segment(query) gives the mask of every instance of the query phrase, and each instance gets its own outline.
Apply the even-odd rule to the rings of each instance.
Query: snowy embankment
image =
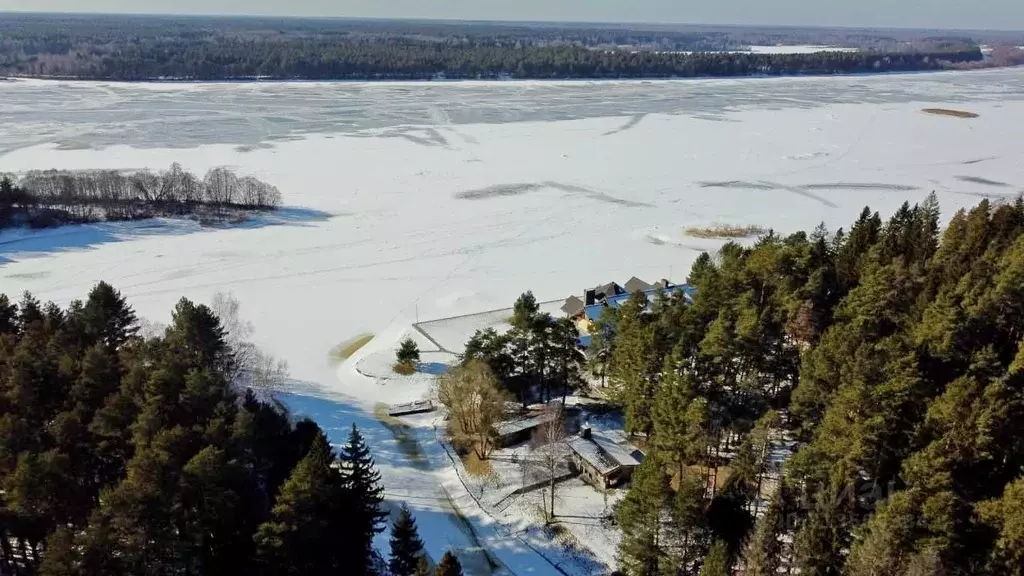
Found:
[[[353,421],[366,431],[392,502],[410,501],[432,556],[447,548],[484,546],[514,574],[551,573],[544,560],[517,540],[485,533],[495,521],[454,496],[458,510],[478,532],[474,540],[447,498],[459,486],[438,478],[456,472],[432,451],[428,425],[393,426],[373,417],[378,404],[416,400],[429,392],[431,375],[396,380],[388,373],[394,347],[413,323],[505,308],[528,288],[543,302],[579,293],[584,287],[631,277],[682,280],[700,251],[717,249],[723,241],[685,237],[683,229],[721,223],[770,227],[781,233],[849,225],[866,204],[885,215],[936,190],[945,216],[985,198],[1007,200],[1024,190],[1018,128],[1024,118],[1024,70],[1008,70],[911,76],[616,83],[197,85],[151,85],[10,83],[0,86],[0,172],[39,169],[158,169],[176,160],[193,173],[224,165],[277,185],[290,208],[245,226],[213,229],[178,221],[80,226],[36,233],[0,232],[0,292],[17,294],[25,290],[65,305],[105,279],[125,294],[142,317],[165,323],[179,297],[208,303],[216,292],[232,292],[255,327],[254,343],[289,362],[293,379],[289,405],[298,413],[312,415],[339,444]],[[331,349],[363,332],[378,338],[340,366],[331,357]],[[963,119],[922,114],[921,108],[939,106],[972,111],[980,117]],[[612,543],[577,537],[607,563]],[[423,361],[442,364],[451,356],[427,351]],[[448,334],[453,351],[462,338]]]

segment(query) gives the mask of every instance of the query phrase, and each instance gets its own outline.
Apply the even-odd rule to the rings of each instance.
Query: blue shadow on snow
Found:
[[[426,363],[419,363],[416,368],[417,372],[435,376],[441,376],[451,369],[451,366],[447,364],[435,362],[430,362]]]
[[[284,207],[272,212],[256,213],[246,220],[236,224],[220,224],[212,226],[204,226],[191,219],[159,218],[118,222],[102,222],[93,224],[69,225],[39,230],[20,228],[0,230],[0,267],[16,258],[31,258],[62,251],[91,249],[104,244],[153,236],[176,236],[221,229],[256,229],[274,226],[308,226],[313,223],[326,221],[338,215],[313,209],[294,207]]]

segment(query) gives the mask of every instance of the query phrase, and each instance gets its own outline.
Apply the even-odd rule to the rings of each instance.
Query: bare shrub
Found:
[[[979,117],[979,114],[971,112],[959,110],[939,108],[926,108],[921,111],[928,114],[936,115],[970,119]]]
[[[768,232],[768,229],[755,225],[744,225],[714,224],[707,227],[690,227],[685,229],[684,232],[687,236],[702,238],[745,238],[759,236]]]
[[[399,361],[394,364],[393,369],[394,372],[401,375],[408,376],[414,374],[416,371],[416,365],[410,362],[405,362]]]

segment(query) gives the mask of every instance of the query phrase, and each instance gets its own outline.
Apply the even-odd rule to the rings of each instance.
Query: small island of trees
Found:
[[[243,218],[246,213],[276,209],[281,204],[281,195],[276,187],[250,176],[239,177],[231,170],[221,167],[209,170],[202,179],[175,163],[167,170],[154,173],[148,170],[126,173],[111,170],[93,171],[69,171],[59,170],[29,171],[20,178],[0,173],[0,228],[22,226],[41,228],[65,224],[104,221],[136,220],[162,216],[171,217],[196,217],[203,221],[213,221]]]

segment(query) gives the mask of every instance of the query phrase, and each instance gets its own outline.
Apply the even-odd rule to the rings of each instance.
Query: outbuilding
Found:
[[[574,463],[585,480],[601,490],[617,487],[631,479],[633,472],[643,458],[639,450],[626,442],[619,442],[605,435],[593,432],[589,426],[584,426],[578,435],[568,440],[567,444],[573,453]]]

